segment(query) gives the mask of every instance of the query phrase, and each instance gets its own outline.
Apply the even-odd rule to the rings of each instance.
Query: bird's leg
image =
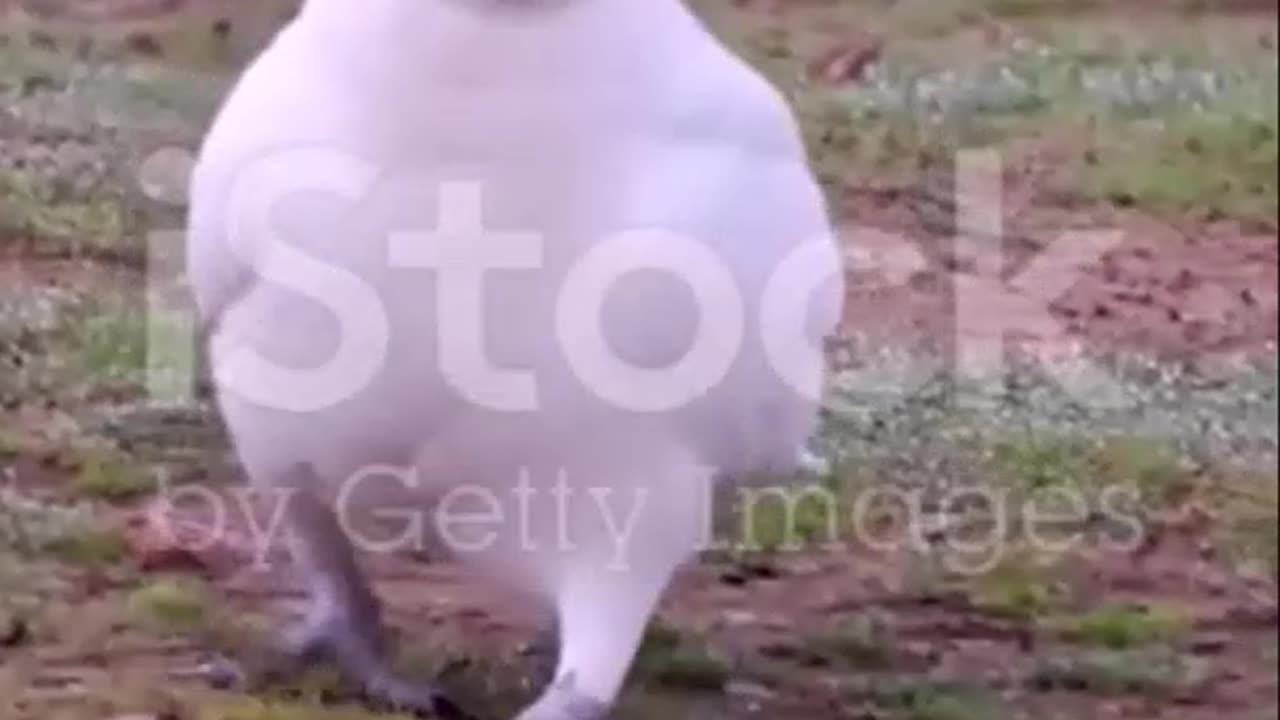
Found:
[[[469,718],[433,685],[409,682],[396,675],[389,665],[380,605],[359,567],[354,549],[330,508],[305,488],[315,488],[314,478],[301,478],[291,488],[286,518],[292,552],[306,579],[312,604],[305,623],[286,637],[285,651],[298,663],[328,656],[347,677],[359,684],[370,701],[398,710],[445,718]]]
[[[532,663],[531,674],[532,680],[540,686],[550,684],[554,679],[560,653],[560,636],[558,623],[553,620],[537,632],[524,654]]]
[[[614,573],[598,568],[571,577],[561,590],[559,600],[559,656],[555,679],[538,701],[521,714],[517,720],[606,720],[642,640],[645,628],[670,575],[648,572],[638,575],[625,572]]]

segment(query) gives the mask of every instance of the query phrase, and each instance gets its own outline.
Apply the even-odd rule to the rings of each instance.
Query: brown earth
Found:
[[[853,193],[842,216],[856,219],[858,226],[904,239],[910,269],[918,256],[918,270],[907,275],[881,272],[853,274],[845,329],[865,333],[879,343],[928,344],[942,338],[991,338],[990,333],[1008,327],[1010,340],[1059,346],[1074,342],[1087,354],[1136,353],[1199,363],[1273,347],[1277,336],[1277,237],[1273,229],[1252,228],[1228,221],[1199,224],[1137,211],[1088,208],[1077,210],[1039,206],[1015,212],[1008,220],[1003,255],[988,266],[960,249],[953,229],[925,224],[910,191]],[[1095,259],[1072,251],[1064,233],[1093,230],[1118,233],[1117,241]],[[983,313],[963,327],[957,319],[956,296],[965,281],[980,281],[982,289],[973,296]],[[1010,193],[1035,194],[1035,186],[1012,187]],[[1060,281],[1060,290],[1030,279]],[[1034,275],[1022,275],[1034,265]]]

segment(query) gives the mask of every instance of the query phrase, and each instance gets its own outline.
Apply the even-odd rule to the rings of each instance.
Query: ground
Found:
[[[1277,81],[1275,4],[1256,0],[700,0],[710,26],[774,79],[794,102],[848,245],[893,262],[876,273],[855,268],[833,394],[849,401],[833,404],[805,479],[828,492],[789,509],[769,497],[725,515],[721,547],[681,574],[649,636],[620,717],[960,720],[996,718],[1276,719],[1277,715],[1277,498],[1276,485]],[[323,671],[302,678],[232,677],[224,655],[251,669],[267,635],[299,601],[291,576],[250,563],[248,517],[234,512],[218,542],[195,548],[213,497],[234,498],[240,483],[215,417],[155,367],[182,370],[182,326],[148,323],[142,287],[181,259],[182,170],[227,82],[288,12],[287,3],[219,0],[5,0],[0,6],[0,430],[0,718],[366,719],[376,716]],[[506,717],[532,693],[531,617],[469,584],[447,564],[415,556],[375,562],[409,672],[437,675],[488,717]],[[1021,352],[984,376],[929,372],[909,392],[887,398],[858,392],[881,370],[955,368],[966,347],[1000,329],[986,320],[1047,306],[1050,319],[1013,328],[1051,350],[1073,349],[1102,369],[1124,401],[1100,407],[1098,389],[1066,393]],[[1005,251],[975,322],[956,289],[989,266],[956,236],[972,206],[955,171],[960,151],[999,149]],[[1104,253],[1060,252],[1064,230],[1121,229]],[[160,513],[154,499],[159,484],[188,491],[175,513]],[[1084,506],[1064,520],[1059,502],[1069,494]],[[177,390],[166,408],[147,400]],[[886,499],[921,497],[911,508]]]

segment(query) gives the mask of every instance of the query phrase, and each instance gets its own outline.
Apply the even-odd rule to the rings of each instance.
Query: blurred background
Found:
[[[765,73],[791,98],[846,242],[883,268],[854,266],[830,409],[805,478],[827,495],[742,504],[723,519],[729,548],[710,553],[682,577],[651,631],[620,718],[947,720],[1126,718],[1169,720],[1277,719],[1277,3],[1257,0],[699,0],[692,4],[719,36]],[[294,10],[293,3],[261,0],[0,0],[0,718],[268,720],[370,718],[339,682],[321,672],[278,682],[231,683],[210,649],[243,656],[299,597],[268,574],[247,571],[248,508],[232,500],[238,479],[214,413],[184,382],[191,363],[183,315],[159,316],[179,298],[186,173],[203,131],[235,76]],[[433,674],[500,716],[529,696],[528,618],[460,582],[448,566],[411,558],[379,558],[378,573],[405,636],[405,667]],[[966,198],[956,179],[965,158],[994,157],[1002,188],[1003,245],[996,271],[962,241]],[[1008,348],[999,367],[957,374],[958,349],[1005,329],[1036,345]],[[958,279],[990,273],[998,292],[979,323],[957,305]],[[1101,228],[1123,233],[1104,253],[1072,252],[1063,232]],[[158,488],[185,489],[183,502],[156,510]],[[199,543],[215,521],[231,529]]]

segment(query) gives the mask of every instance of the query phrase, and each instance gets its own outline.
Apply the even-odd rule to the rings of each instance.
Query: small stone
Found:
[[[725,624],[731,627],[739,627],[759,625],[761,621],[759,615],[750,611],[735,610],[728,611],[723,615]]]
[[[754,709],[773,699],[777,693],[764,686],[754,682],[736,680],[728,683],[725,689],[726,695],[732,699],[746,704]]]

